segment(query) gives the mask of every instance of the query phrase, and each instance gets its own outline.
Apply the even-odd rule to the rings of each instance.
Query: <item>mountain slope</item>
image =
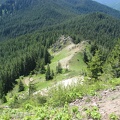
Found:
[[[91,0],[73,0],[75,1],[69,0],[45,0],[47,1],[41,0],[25,0],[27,1],[21,0],[6,0],[0,7],[0,11],[1,15],[0,13],[1,16],[5,14],[8,14],[13,13],[20,10],[23,10],[30,7],[31,8],[37,7],[39,4],[39,8],[43,6],[45,6],[49,8],[52,4],[52,6],[58,6],[57,10],[58,9],[60,8],[58,7],[62,7],[62,8],[67,10],[67,11],[71,9],[73,11],[77,10],[76,11],[76,12],[81,13],[87,13],[96,11],[101,12],[107,13],[111,15],[115,16],[119,17],[118,16],[120,13],[106,6],[104,6]],[[109,2],[108,3],[109,5]],[[49,4],[49,7],[48,6]]]
[[[115,19],[112,17],[102,13],[92,13],[90,14],[89,14],[79,17],[64,24],[59,26],[59,29],[63,29],[63,32],[68,34],[73,38],[75,43],[79,43],[80,41],[84,39],[87,40],[94,40],[98,42],[96,43],[104,46],[108,48],[112,46],[117,39],[118,38],[120,37],[119,32],[120,32],[120,28],[119,23],[120,25],[120,20],[116,19]],[[56,30],[57,32],[58,25],[54,30]],[[51,29],[52,31],[54,29],[52,27]],[[114,38],[114,42],[113,40]]]
[[[23,2],[22,0],[9,0],[3,5],[0,26],[1,33],[0,34],[2,40],[5,36],[9,39],[0,42],[0,115],[1,113],[0,119],[13,119],[18,120],[25,119],[29,120],[44,119],[50,119],[55,120],[62,119],[66,120],[81,119],[102,119],[101,116],[104,112],[103,108],[101,115],[98,110],[105,105],[107,97],[107,91],[105,91],[102,98],[96,91],[103,89],[111,88],[110,91],[115,91],[111,94],[117,93],[114,97],[110,98],[113,102],[108,101],[111,105],[119,94],[119,88],[116,92],[114,87],[120,85],[120,79],[113,79],[115,78],[120,78],[120,20],[113,17],[120,13],[105,6],[101,7],[101,5],[90,0],[27,0]],[[44,93],[40,95],[38,90],[45,88],[49,91],[50,86],[53,86],[57,81],[67,79],[67,80],[63,81],[62,88],[59,81],[58,86],[60,87],[51,89],[47,95]],[[116,109],[120,102],[116,101],[117,105],[114,106],[114,112],[119,111],[119,107]],[[85,106],[88,102],[96,106],[86,108]],[[71,80],[77,83],[76,86],[68,84]],[[104,100],[104,104],[99,104],[99,108],[95,107],[98,105],[97,98],[100,102]],[[67,105],[74,100],[74,105],[72,108]],[[83,103],[83,107],[79,103],[79,98],[81,103]],[[8,102],[1,107],[1,103],[5,103]],[[106,110],[105,109],[105,114],[109,114]],[[110,108],[108,108],[109,104],[107,104],[107,110]],[[87,113],[83,114],[82,116],[82,111]],[[113,113],[114,116],[109,115],[111,118],[115,116]],[[25,82],[27,86],[23,86]],[[68,86],[67,90],[64,86]],[[37,94],[33,94],[36,90]],[[86,100],[83,96],[87,96]],[[79,104],[78,107],[74,106]],[[11,8],[11,2],[13,6]],[[80,83],[82,78],[82,84]],[[85,84],[84,81],[84,76],[85,78]]]
[[[77,0],[73,2],[74,1],[68,0],[64,1],[65,3],[69,3],[69,6],[66,4],[63,5],[67,7],[62,7],[62,3],[59,2],[61,1],[56,0],[52,0],[50,1],[42,1],[41,4],[35,5],[36,7],[30,8],[32,7],[25,8],[25,10],[22,9],[15,12],[10,17],[9,15],[7,19],[2,19],[7,17],[4,16],[1,18],[2,22],[0,23],[2,27],[1,28],[2,33],[1,37],[12,37],[17,36],[21,34],[25,34],[23,35],[15,38],[11,40],[0,42],[0,73],[1,85],[2,87],[0,89],[6,93],[13,87],[13,83],[15,82],[15,79],[22,75],[26,75],[30,73],[31,70],[33,73],[40,70],[42,67],[44,70],[44,65],[45,65],[50,62],[50,58],[51,58],[47,50],[48,46],[49,47],[58,40],[58,37],[62,35],[66,35],[72,37],[74,43],[78,43],[83,40],[95,41],[95,42],[103,47],[108,50],[112,48],[117,40],[120,36],[120,20],[107,15],[102,13],[95,13],[80,15],[81,16],[78,15],[79,9],[81,13],[82,13],[80,9],[81,7],[80,6],[78,11],[78,9],[73,9],[72,11],[72,4],[76,6],[78,5],[79,7],[79,1]],[[81,5],[85,3],[85,5],[86,5],[85,1],[81,1]],[[71,11],[67,13],[67,12],[68,7]],[[32,32],[33,30],[34,32],[29,34],[29,32]],[[22,10],[23,10],[24,15],[23,13],[22,15]],[[40,30],[36,31],[34,31],[38,29]],[[1,23],[4,22],[4,24]],[[19,15],[17,14],[20,13]],[[27,16],[22,16],[25,15]]]
[[[38,29],[42,29],[42,28],[57,24],[57,23],[61,23],[66,20],[68,20],[75,17],[76,16],[83,14],[95,12],[102,12],[119,18],[120,16],[120,12],[117,11],[105,6],[93,1],[89,0],[74,0],[76,1],[70,0],[25,0],[27,1],[21,0],[11,0],[13,1],[8,0],[3,4],[1,5],[0,10],[1,19],[0,20],[0,35],[2,40],[5,37],[13,37],[28,33],[34,31]]]
[[[117,10],[120,10],[120,1],[118,0],[113,1],[115,0],[93,0],[96,1],[100,3],[108,6]]]
[[[50,58],[51,58],[48,52],[47,53],[47,48],[49,47],[58,40],[58,37],[62,35],[66,35],[72,37],[74,43],[78,43],[83,40],[89,40],[90,42],[94,41],[103,48],[107,51],[113,47],[117,40],[120,36],[120,21],[113,18],[104,14],[98,13],[92,13],[81,17],[63,24],[61,24],[47,28],[47,29],[37,31],[31,34],[26,34],[22,36],[15,38],[11,40],[0,42],[0,74],[1,82],[4,82],[5,86],[3,87],[5,93],[9,91],[12,87],[12,86],[15,81],[15,79],[22,75],[26,75],[30,73],[31,70],[32,72],[33,73],[39,71],[41,71],[41,67],[44,68],[43,66],[48,63],[50,62]]]

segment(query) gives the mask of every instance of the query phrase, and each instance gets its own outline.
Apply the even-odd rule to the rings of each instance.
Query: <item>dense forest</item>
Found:
[[[42,1],[44,0],[39,1],[41,6],[38,7],[34,0],[35,8],[34,6],[30,12],[31,6],[33,0],[27,0],[26,3],[19,3],[16,8],[16,4],[21,1],[15,0],[11,1],[7,0],[0,8],[1,12],[0,25],[0,30],[1,40],[5,40],[0,42],[0,98],[2,98],[7,92],[11,90],[16,82],[15,79],[22,75],[27,75],[37,73],[41,73],[43,66],[48,64],[51,60],[51,56],[48,51],[48,48],[62,35],[70,36],[73,40],[74,43],[78,43],[84,40],[88,40],[92,48],[89,48],[89,52],[84,50],[84,60],[88,66],[88,68],[91,72],[90,71],[90,76],[96,80],[101,80],[106,77],[111,77],[120,77],[120,50],[119,46],[120,42],[119,37],[120,39],[120,20],[111,16],[110,15],[114,16],[119,17],[120,13],[105,6],[99,5],[98,3],[88,0],[77,0],[73,2],[72,0],[62,0],[63,2],[51,0],[52,2],[46,1]],[[26,8],[26,6],[29,2],[30,7]],[[64,10],[62,6],[62,2],[64,4]],[[10,4],[14,5],[11,8],[8,7],[12,5]],[[25,12],[22,14],[23,8]],[[107,15],[104,13],[108,13],[109,15]],[[6,14],[8,16],[6,19]],[[27,17],[22,17],[25,15]]]
[[[119,12],[108,7],[103,5],[99,4],[96,2],[89,0],[74,0],[76,1],[70,0],[26,0],[6,0],[0,7],[0,17],[1,15],[0,22],[0,40],[2,40],[6,38],[6,37],[11,38],[28,33],[32,32],[36,30],[40,29],[53,25],[58,24],[81,15],[84,14],[86,14],[94,12],[100,12],[108,14],[113,16],[117,18],[120,18],[120,12]]]
[[[16,39],[7,41],[0,44],[0,52],[1,50],[0,58],[1,62],[0,71],[1,85],[0,89],[3,89],[4,92],[1,91],[1,94],[6,93],[12,88],[15,82],[15,79],[22,75],[27,75],[31,72],[29,71],[38,70],[39,70],[41,66],[39,65],[44,65],[50,62],[50,55],[47,50],[47,49],[49,45],[50,44],[46,41],[48,40],[52,41],[53,38],[54,40],[56,36],[55,34],[54,36],[55,32],[51,38],[49,33],[47,37],[47,34],[40,35],[37,33],[39,35],[36,35],[36,34],[32,36],[28,35],[22,36]],[[48,38],[49,36],[49,40]]]

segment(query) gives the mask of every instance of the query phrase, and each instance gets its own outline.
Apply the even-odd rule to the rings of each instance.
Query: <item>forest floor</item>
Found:
[[[93,107],[98,107],[99,109],[99,113],[100,113],[102,117],[101,120],[110,120],[110,114],[112,114],[112,113],[120,117],[120,86],[115,87],[117,88],[111,89],[110,89],[103,91],[98,92],[95,96],[86,96],[81,99],[78,99],[71,103],[70,102],[70,106],[77,106],[79,107],[79,111],[82,112],[83,116],[85,113],[84,111],[86,107],[87,108],[91,109],[89,108]],[[87,117],[87,119],[85,118],[82,120],[89,120]],[[90,120],[92,120],[91,118]],[[116,120],[118,120],[117,118]]]

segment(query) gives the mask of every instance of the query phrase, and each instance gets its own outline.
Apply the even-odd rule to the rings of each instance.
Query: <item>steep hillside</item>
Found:
[[[23,3],[23,8],[21,8],[18,10],[10,11],[13,13],[10,15],[8,15],[1,18],[1,25],[0,34],[2,35],[1,37],[7,36],[11,37],[15,36],[14,37],[19,35],[28,33],[34,31],[39,28],[40,29],[44,28],[43,27],[59,23],[65,20],[71,16],[68,11],[64,10],[63,7],[57,5],[52,3],[53,2],[45,1],[39,1],[41,2],[37,4],[33,4],[33,6],[26,4]],[[29,7],[25,7],[25,5],[27,6]]]
[[[45,75],[40,73],[32,74],[26,77],[22,76],[16,80],[18,83],[13,90],[8,93],[4,98],[5,99],[0,100],[0,111],[1,116],[0,117],[1,120],[7,119],[12,120],[31,119],[29,120],[38,119],[48,119],[54,120],[58,119],[79,120],[86,120],[90,119],[103,120],[115,118],[120,118],[119,108],[120,102],[120,92],[120,79],[111,79],[111,77],[109,81],[101,81],[93,82],[91,78],[85,75],[89,72],[83,70],[87,69],[87,65],[84,61],[84,52],[86,48],[90,47],[89,43],[84,41],[78,44],[74,44],[69,36],[67,37],[62,35],[56,42],[49,50],[52,56],[52,60],[49,68],[54,70],[55,75],[53,79],[48,81],[45,80]],[[63,59],[65,59],[72,54],[73,56],[66,63],[71,66],[68,69],[64,68],[64,63]],[[56,67],[59,61],[63,67],[61,73],[56,74]]]
[[[52,6],[58,6],[58,8],[63,6],[63,8],[67,10],[71,10],[71,12],[75,12],[76,11],[78,13],[86,13],[95,12],[95,11],[107,13],[112,15],[115,16],[119,15],[120,13],[106,6],[104,6],[91,0],[74,0],[76,1],[68,0],[61,0],[57,1],[59,0],[53,1],[55,0],[48,0],[50,1],[46,0],[47,1],[39,0],[25,0],[27,1],[21,0],[8,0],[4,1],[4,3],[1,1],[3,4],[2,3],[0,9],[1,13],[0,15],[2,16],[7,14],[8,15],[17,11],[23,10],[22,11],[30,7],[31,8],[37,7],[36,6],[36,5],[40,7],[44,5],[46,8],[48,4],[50,5],[49,8],[52,4]],[[109,5],[109,2],[108,3]]]
[[[0,7],[0,41],[0,65],[0,120],[38,120],[36,119],[45,120],[86,120],[90,119],[99,120],[103,118],[112,120],[119,118],[119,114],[116,115],[119,110],[119,91],[116,90],[116,86],[120,86],[120,19],[119,21],[120,13],[117,11],[91,0],[5,0]],[[110,89],[112,95],[116,95],[113,97],[106,93],[102,96],[97,91]],[[113,110],[115,113],[108,113],[105,109],[111,112],[107,107],[111,105],[118,108]],[[90,105],[94,102],[95,106],[87,108],[84,105]],[[102,103],[108,101],[107,106],[102,107]],[[116,99],[117,105],[115,105],[110,101]],[[104,114],[109,114],[106,118]],[[100,112],[104,109],[103,113]],[[80,103],[84,103],[81,106]],[[70,102],[72,106],[69,105]],[[106,97],[107,94],[109,97]]]
[[[75,43],[79,43],[82,40],[86,39],[92,41],[90,40],[94,41],[93,40],[97,42],[97,44],[104,46],[108,48],[111,48],[112,46],[120,36],[119,34],[120,30],[120,25],[119,27],[120,22],[119,20],[105,14],[101,13],[90,13],[92,14],[83,15],[85,16],[77,17],[77,18],[65,23],[55,27],[53,28],[57,30],[58,28],[62,30],[61,32],[65,33],[72,37]],[[53,30],[52,26],[49,30]]]
[[[90,0],[78,0],[74,1],[70,0],[44,0],[25,0],[27,1],[21,0],[13,0],[11,1],[7,0],[6,2],[1,5],[0,10],[1,19],[0,20],[0,34],[1,40],[4,38],[9,37],[9,38],[32,32],[38,29],[40,29],[63,22],[64,21],[70,20],[71,18],[75,18],[75,16],[79,16],[79,15],[88,13],[97,12],[102,12],[119,18],[120,14],[120,12],[117,11],[105,6],[98,3],[94,2]]]
[[[15,79],[22,75],[28,75],[32,70],[32,73],[37,73],[35,72],[41,71],[41,67],[43,70],[45,64],[50,63],[51,59],[50,55],[47,50],[51,45],[57,41],[60,36],[64,34],[65,35],[70,36],[73,40],[74,43],[79,43],[80,41],[87,40],[92,43],[93,41],[104,50],[105,53],[113,48],[117,40],[120,36],[119,34],[120,28],[120,21],[113,18],[104,14],[98,13],[92,13],[92,14],[79,17],[77,19],[70,21],[54,26],[35,32],[31,34],[27,34],[14,39],[12,39],[8,41],[4,41],[0,43],[0,72],[1,84],[3,84],[3,88],[0,88],[2,90],[6,93],[7,92],[13,87],[13,83],[15,83]]]

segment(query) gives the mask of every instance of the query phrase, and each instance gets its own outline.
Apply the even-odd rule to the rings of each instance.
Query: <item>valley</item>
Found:
[[[8,102],[4,104],[0,107],[3,111],[1,114],[1,119],[13,119],[18,120],[23,119],[51,119],[53,120],[58,119],[73,120],[71,119],[80,120],[87,120],[91,118],[96,119],[100,119],[104,120],[108,119],[112,120],[112,117],[119,118],[119,91],[120,79],[106,81],[99,81],[95,83],[89,83],[90,78],[85,74],[88,74],[87,64],[83,60],[83,53],[88,45],[90,46],[87,41],[83,41],[77,44],[74,44],[72,38],[63,36],[61,36],[58,41],[50,47],[49,51],[52,55],[52,59],[50,65],[50,69],[54,70],[55,76],[53,80],[47,81],[45,79],[45,75],[40,74],[36,74],[30,75],[26,77],[21,76],[17,81],[22,80],[23,84],[25,88],[24,91],[18,92],[19,86],[20,85],[16,85],[12,91],[8,93],[6,97]],[[60,62],[62,69],[62,73],[57,74],[55,73],[58,62]],[[47,104],[51,104],[53,108],[49,112],[49,107],[51,106]],[[61,104],[65,104],[64,108],[61,108]],[[53,116],[54,111],[57,113]],[[39,113],[35,113],[36,110]],[[54,107],[59,106],[60,108]],[[61,111],[64,109],[66,111]],[[8,114],[6,117],[6,112]],[[115,104],[116,102],[117,100],[117,104]]]
[[[120,96],[119,91],[120,93],[120,12],[107,6],[98,3],[92,0],[20,0],[0,0],[0,120],[119,120],[120,118],[119,102]]]

